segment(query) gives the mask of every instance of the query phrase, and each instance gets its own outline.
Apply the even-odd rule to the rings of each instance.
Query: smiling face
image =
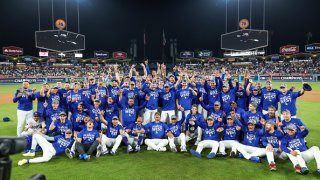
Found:
[[[140,116],[139,115],[136,121],[136,124],[139,125],[141,125],[143,122],[143,118]]]
[[[266,123],[265,128],[267,132],[274,130],[274,126],[268,123]]]
[[[230,126],[232,126],[234,122],[235,121],[231,118],[227,118],[227,124]]]
[[[159,122],[161,117],[160,116],[159,114],[155,114],[155,116],[154,117],[156,122]]]
[[[64,115],[60,115],[59,117],[61,122],[65,122],[66,120],[66,116]]]
[[[293,130],[288,130],[288,134],[289,136],[293,136],[297,133]]]
[[[119,122],[119,120],[114,118],[113,120],[112,118],[112,122],[113,126],[117,126]]]
[[[249,131],[253,131],[255,129],[255,125],[250,123],[249,122],[248,127]]]
[[[191,110],[191,114],[194,114],[192,115],[197,114],[198,111],[196,106],[192,106]]]
[[[92,129],[94,125],[92,121],[88,121],[86,124],[86,125],[88,129]]]
[[[29,82],[23,82],[22,85],[23,90],[24,89],[28,89],[29,87]]]
[[[214,122],[212,119],[207,119],[207,122],[208,126],[213,126]]]
[[[271,107],[269,107],[268,110],[268,115],[272,117],[275,116],[275,109]]]
[[[288,111],[284,111],[282,114],[284,120],[286,121],[290,121],[291,117],[291,113]]]

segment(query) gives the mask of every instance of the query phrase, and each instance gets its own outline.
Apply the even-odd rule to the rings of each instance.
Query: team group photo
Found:
[[[320,105],[320,46],[319,25],[311,21],[319,3],[315,1],[305,2],[297,0],[279,2],[275,0],[202,0],[198,1],[162,0],[152,1],[136,0],[132,1],[46,0],[29,0],[22,2],[15,0],[3,2],[1,15],[12,18],[3,18],[4,31],[0,33],[0,42],[3,52],[0,56],[0,171],[0,179],[97,179],[101,178],[120,179],[257,179],[320,179],[319,109]],[[30,18],[15,24],[12,19]],[[294,12],[302,10],[306,13],[301,16]],[[291,21],[293,17],[302,24]]]

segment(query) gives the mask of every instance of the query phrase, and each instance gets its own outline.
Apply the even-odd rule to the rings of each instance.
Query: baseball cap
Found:
[[[266,80],[266,84],[270,84],[268,85],[272,84],[272,82],[268,80],[267,82]]]
[[[216,101],[215,100],[214,105],[220,105],[222,104],[218,101]]]
[[[168,77],[174,77],[174,75],[173,74],[169,74]]]
[[[56,86],[55,86],[53,87],[51,88],[53,89],[60,89]]]
[[[10,121],[10,118],[8,117],[3,117],[3,121],[6,122]]]
[[[224,82],[223,87],[229,87],[229,86],[226,82],[225,84]]]
[[[131,80],[130,85],[135,85],[135,83],[136,82],[132,81]]]
[[[292,130],[296,131],[297,129],[296,125],[292,124],[289,124],[287,127],[288,130]]]
[[[89,80],[94,80],[95,78],[94,77],[90,77]]]
[[[36,112],[33,113],[33,116],[36,117],[40,117],[40,113],[36,111]]]
[[[165,84],[164,87],[170,87],[169,84]]]
[[[90,118],[89,119],[87,123],[90,122],[92,122],[93,124],[94,120]]]
[[[53,99],[52,104],[59,104],[59,101],[58,100],[54,100]]]
[[[158,112],[156,112],[155,115],[159,115],[160,117],[160,113]]]
[[[114,116],[113,115],[112,120],[117,119],[115,120],[119,120],[118,116]]]
[[[228,114],[227,119],[232,119],[231,115],[229,115]]]
[[[251,102],[250,104],[255,107],[257,107],[259,105],[255,102]]]
[[[230,104],[238,104],[234,101],[231,101]]]
[[[256,123],[256,121],[251,119],[247,122],[247,124],[251,124],[255,125]]]
[[[265,123],[267,124],[274,125],[272,126],[276,125],[274,121],[273,120],[269,120]]]
[[[208,116],[207,118],[207,122],[209,120],[213,120],[213,117],[212,116]]]
[[[177,116],[176,115],[172,115],[171,118],[172,119],[177,119]]]
[[[99,102],[100,104],[100,100],[99,99],[95,99],[94,102]]]
[[[68,129],[64,132],[67,134],[71,134],[73,132],[69,129]]]
[[[61,116],[66,116],[66,113],[64,112],[62,112],[58,115]]]
[[[114,77],[111,81],[113,82],[114,81],[118,82],[119,81],[115,78]]]
[[[287,84],[283,83],[280,85],[280,88],[284,88],[287,87]]]

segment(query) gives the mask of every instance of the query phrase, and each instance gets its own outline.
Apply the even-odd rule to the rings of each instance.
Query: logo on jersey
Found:
[[[283,104],[288,105],[292,100],[291,96],[284,96],[280,98],[280,103]]]
[[[157,133],[163,131],[163,127],[160,125],[155,125],[153,126],[152,127],[152,132],[156,132],[154,133],[159,134]]]
[[[294,139],[289,142],[289,146],[290,148],[295,150],[296,149],[300,149],[298,148],[302,146],[302,144],[299,139]]]
[[[214,135],[215,133],[215,129],[211,128],[213,129],[210,129],[206,128],[205,130],[205,134],[206,134],[210,136]]]
[[[264,99],[265,99],[271,102],[276,99],[276,93],[267,93],[265,94],[264,95]]]
[[[228,128],[225,130],[226,134],[230,137],[235,137],[236,133],[236,129],[233,127],[229,127],[231,128]]]

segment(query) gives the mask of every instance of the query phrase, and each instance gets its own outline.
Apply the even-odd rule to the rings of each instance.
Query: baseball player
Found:
[[[52,108],[52,104],[54,101],[58,101],[59,103],[59,108],[61,108],[62,107],[60,103],[60,95],[58,93],[58,88],[59,87],[55,86],[53,87],[48,91],[46,95],[47,100],[49,107],[48,105],[48,109],[51,109]]]
[[[43,156],[41,157],[36,158],[27,160],[28,159],[23,159],[18,162],[19,166],[23,165],[27,163],[29,164],[34,163],[48,162],[54,156],[62,154],[65,150],[66,148],[71,147],[74,141],[71,137],[72,137],[72,132],[71,130],[67,130],[64,136],[60,135],[54,137],[42,136],[41,134],[37,134],[37,133],[32,136],[32,145],[31,150],[27,153],[22,155],[25,156],[30,157],[34,157],[35,155],[35,150],[37,145],[38,145],[42,148],[43,152]],[[48,142],[52,140],[52,143]]]
[[[101,101],[99,99],[95,99],[94,101],[94,105],[93,106],[89,106],[88,110],[90,118],[94,120],[94,129],[99,130],[101,129],[101,119],[100,112],[103,111],[103,107],[101,105]]]
[[[43,83],[41,88],[40,91],[36,92],[35,93],[35,97],[37,100],[37,112],[40,113],[41,116],[43,116],[45,109],[44,104],[47,100],[46,95],[49,90],[49,85],[47,83]]]
[[[157,89],[157,86],[155,82],[154,82],[150,85],[150,89],[148,88],[145,89],[146,95],[149,99],[146,105],[146,110],[144,114],[144,123],[146,124],[150,122],[151,121],[149,120],[154,121],[154,115],[157,111],[158,107],[159,93],[159,89]]]
[[[280,93],[281,95],[281,91],[272,88],[272,82],[270,81],[266,81],[266,85],[265,87],[261,89],[262,100],[262,104],[263,106],[262,111],[263,115],[266,115],[268,113],[270,105],[271,107],[272,105],[275,109],[276,112],[278,108],[278,98],[277,98]]]
[[[77,136],[75,146],[76,150],[80,153],[79,158],[80,160],[84,159],[85,160],[90,160],[91,155],[97,148],[99,144],[101,137],[100,139],[100,135],[98,131],[94,129],[94,121],[91,119],[89,119],[86,125],[86,129],[83,129]]]
[[[142,145],[144,137],[145,131],[144,125],[141,123],[143,123],[143,119],[142,116],[138,116],[135,124],[130,124],[129,126],[125,128],[125,132],[127,132],[124,134],[122,139],[124,143],[127,147],[127,153],[129,153],[133,151],[132,145],[133,146],[135,146],[135,151],[138,152],[140,151],[140,146]]]
[[[213,121],[221,122],[219,123],[223,122],[223,118],[227,115],[221,110],[221,103],[218,101],[217,100],[214,104],[214,107],[210,107],[209,105],[205,105],[202,100],[203,100],[201,96],[199,99],[201,105],[204,109],[208,111],[208,115],[212,117],[215,120]]]
[[[261,128],[262,127],[262,123],[261,125],[260,121],[263,120],[263,116],[261,112],[259,111],[257,111],[257,107],[258,107],[257,103],[253,102],[249,104],[249,111],[247,111],[244,115],[243,120],[244,124],[242,125],[246,125],[247,124],[249,120],[255,121],[255,125],[257,128]]]
[[[67,116],[65,112],[61,112],[59,115],[59,119],[53,119],[52,123],[50,125],[49,129],[52,133],[52,135],[57,135],[59,134],[64,135],[66,131],[66,130],[71,129],[72,129],[72,125],[71,121],[67,119]]]
[[[32,102],[35,98],[34,93],[35,92],[27,88],[29,88],[29,83],[28,81],[24,81],[22,85],[22,88],[17,90],[14,95],[13,100],[14,103],[18,102],[17,113],[17,136],[20,137],[23,130],[24,123],[27,121],[32,118],[33,113],[32,108],[33,110],[33,106]]]
[[[296,130],[299,131],[301,127],[302,127],[306,128],[304,124],[301,120],[302,119],[295,118],[291,116],[291,112],[288,110],[284,110],[282,113],[283,120],[279,123],[279,125],[283,131],[285,135],[289,132],[288,131],[287,127],[289,124],[293,124],[298,127],[300,128]]]
[[[257,108],[256,109],[257,111],[262,113],[262,100],[263,98],[260,92],[260,88],[258,86],[254,86],[252,92],[251,92],[250,88],[251,90],[252,81],[250,80],[247,86],[246,91],[248,97],[249,103],[249,104],[253,103],[257,104]]]
[[[68,101],[66,102],[69,106],[70,108],[70,112],[73,113],[78,110],[77,109],[79,104],[82,103],[82,95],[83,97],[81,90],[80,92],[80,87],[79,83],[75,82],[77,83],[74,83],[74,89],[72,91],[68,92],[66,96],[67,96],[66,100]]]
[[[264,135],[263,135],[261,140],[264,147],[266,147],[266,151],[267,161],[268,161],[270,170],[273,171],[277,170],[277,166],[275,162],[274,157],[275,155],[281,157],[279,158],[284,159],[287,157],[285,153],[282,152],[279,146],[280,146],[281,140],[283,137],[284,136],[282,132],[274,129],[276,124],[273,120],[270,120],[266,122],[265,126],[265,130]]]
[[[79,127],[80,125],[84,125],[85,123],[84,124],[84,119],[87,115],[87,113],[83,111],[84,109],[84,104],[80,103],[79,104],[76,112],[72,113],[72,117],[71,118],[73,119],[71,119],[73,123],[73,130],[79,132],[83,129],[81,129]]]
[[[186,120],[186,140],[187,142],[197,137],[197,139],[195,143],[195,145],[199,145],[197,144],[201,141],[202,135],[202,131],[201,127],[197,126],[197,124],[191,123],[191,124],[188,122],[193,121],[204,122],[204,118],[202,114],[199,114],[197,109],[197,105],[193,105],[191,109],[191,113],[187,115]]]
[[[287,126],[288,132],[288,133],[282,140],[281,145],[281,149],[287,154],[293,165],[295,169],[296,173],[307,174],[309,173],[309,170],[307,166],[306,167],[306,162],[310,162],[311,160],[315,159],[316,161],[317,168],[315,172],[320,176],[320,154],[319,147],[315,146],[314,146],[309,149],[306,147],[304,138],[308,135],[309,131],[308,129],[303,126],[297,128],[294,124],[290,124]],[[297,131],[298,128],[301,130]]]
[[[172,117],[174,114],[175,116],[176,103],[175,105],[176,93],[175,87],[172,88],[171,89],[169,84],[165,84],[164,87],[164,91],[161,91],[159,95],[160,95],[160,99],[162,103],[161,120],[162,122],[166,122],[168,116],[169,118]]]
[[[117,150],[120,145],[122,140],[122,136],[124,132],[123,130],[123,126],[120,124],[119,123],[119,118],[116,116],[115,115],[112,119],[112,123],[108,123],[107,121],[103,120],[102,121],[107,127],[106,134],[102,134],[101,139],[101,145],[98,146],[96,157],[98,157],[102,154],[103,155],[107,154],[110,152],[111,155],[115,155]],[[111,151],[110,151],[107,149],[111,147],[112,147]]]
[[[260,141],[262,134],[263,136],[263,131],[260,129],[255,128],[256,121],[251,119],[247,123],[247,127],[243,127],[242,130],[244,133],[244,135],[243,144],[238,143],[234,144],[235,148],[240,152],[239,157],[259,163],[260,162],[260,158],[259,157],[263,156],[267,153],[266,152],[265,148],[260,148]]]
[[[204,147],[205,148],[211,148],[211,151],[207,156],[208,159],[211,159],[215,157],[219,147],[219,139],[220,141],[219,134],[223,131],[223,127],[221,127],[220,123],[214,123],[213,118],[209,116],[207,119],[207,122],[201,121],[203,122],[197,121],[194,118],[193,122],[189,122],[190,124],[194,123],[203,129],[203,140],[199,142],[199,143],[196,150],[191,149],[190,152],[193,156],[200,158],[201,157],[201,153]]]
[[[223,156],[227,155],[226,154],[225,150],[226,148],[229,149],[231,148],[230,156],[234,158],[237,152],[236,148],[234,145],[239,142],[239,137],[242,126],[241,122],[237,120],[236,123],[234,118],[233,118],[229,115],[228,117],[227,115],[227,123],[222,126],[223,128],[223,140],[221,141],[219,141],[219,153]]]
[[[175,152],[177,152],[176,145],[174,144],[180,144],[181,146],[180,148],[181,152],[187,152],[186,145],[186,137],[184,133],[182,131],[182,126],[185,120],[185,114],[182,110],[182,117],[180,121],[177,121],[177,117],[174,115],[171,116],[171,123],[168,124],[168,127],[172,133],[174,137],[174,141],[171,141],[171,138],[168,138],[169,142],[169,145],[171,149]]]
[[[97,85],[94,89],[94,86],[91,90],[91,99],[93,102],[97,99],[100,100],[102,106],[104,106],[106,103],[106,97],[108,92],[107,88],[103,86],[103,82],[101,78],[99,78]]]
[[[278,99],[280,103],[281,107],[281,115],[285,110],[289,110],[292,117],[295,118],[296,118],[296,110],[297,112],[296,103],[296,99],[304,94],[304,90],[302,89],[298,92],[293,92],[289,90],[288,89],[286,84],[281,84],[280,87],[282,93],[278,95]]]
[[[280,121],[279,122],[278,112],[277,112],[275,107],[271,105],[271,106],[268,107],[268,111],[267,114],[263,115],[263,119],[265,119],[267,121],[271,120],[276,123],[277,127],[278,125]]]
[[[115,100],[111,97],[113,96],[108,96],[107,103],[105,106],[104,113],[105,111],[104,115],[104,119],[105,119],[109,122],[107,123],[111,123],[112,119],[112,117],[117,116],[119,116],[119,112],[118,103],[117,104],[118,99]]]
[[[161,120],[160,113],[158,112],[156,112],[154,117],[155,121],[153,122],[151,122],[145,125],[145,131],[149,134],[149,138],[145,139],[145,143],[147,146],[147,150],[162,151],[166,151],[166,145],[168,145],[168,139],[165,138],[165,136],[167,136],[171,139],[173,140],[173,136],[168,127],[166,124],[160,121]]]
[[[59,119],[59,114],[64,111],[63,110],[62,108],[59,108],[59,101],[55,100],[52,103],[51,108],[47,107],[49,106],[48,103],[44,103],[45,110],[45,114],[44,114],[46,117],[46,130],[48,134],[50,132],[49,128],[53,120]]]
[[[39,112],[34,112],[33,114],[33,118],[31,119],[29,119],[24,131],[21,134],[22,138],[23,137],[31,136],[34,133],[38,132],[45,133],[45,122],[41,120],[41,116]]]
[[[223,84],[221,94],[220,92],[220,96],[222,101],[222,109],[225,113],[229,113],[231,111],[230,102],[235,101],[236,96],[235,95],[236,91],[238,90],[239,84],[237,81],[236,86],[237,87],[233,87],[232,85],[231,78],[229,81],[229,84],[225,83]]]

